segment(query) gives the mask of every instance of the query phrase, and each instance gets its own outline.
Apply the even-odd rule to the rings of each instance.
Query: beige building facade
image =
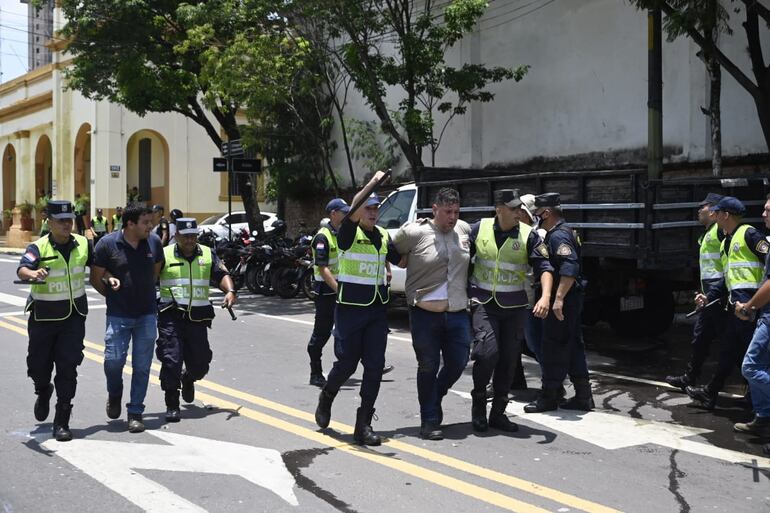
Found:
[[[0,154],[2,158],[0,193],[4,215],[3,229],[8,231],[8,211],[27,203],[34,204],[44,195],[73,201],[77,195],[89,197],[90,216],[100,207],[110,217],[116,207],[127,204],[127,192],[136,186],[146,204],[162,204],[167,212],[174,207],[199,219],[228,210],[227,173],[213,173],[212,158],[220,155],[219,150],[201,127],[184,116],[173,113],[151,113],[141,117],[112,102],[88,100],[76,91],[67,89],[63,72],[70,58],[53,43],[53,62],[0,85]],[[34,237],[38,226],[30,233],[17,234],[20,224],[17,219],[9,233],[8,245],[19,244]],[[233,196],[233,210],[243,209],[238,194]],[[265,190],[259,176],[258,189]],[[271,206],[260,204],[266,211]]]

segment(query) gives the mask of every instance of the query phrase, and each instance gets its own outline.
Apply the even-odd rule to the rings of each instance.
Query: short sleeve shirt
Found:
[[[162,243],[157,235],[151,233],[148,239],[140,240],[135,250],[124,238],[122,231],[109,233],[100,240],[95,249],[94,266],[105,268],[109,273],[121,281],[121,288],[117,291],[109,291],[107,297],[107,316],[134,318],[156,313],[156,293],[154,275],[154,265],[164,260]]]

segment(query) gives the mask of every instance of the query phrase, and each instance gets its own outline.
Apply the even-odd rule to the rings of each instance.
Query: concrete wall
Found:
[[[616,0],[590,0],[551,2],[544,0],[498,0],[492,3],[475,31],[448,52],[448,64],[458,66],[465,62],[502,66],[532,65],[531,70],[521,83],[510,81],[491,87],[497,98],[492,104],[473,104],[466,115],[455,119],[448,128],[437,157],[437,166],[462,167],[504,167],[524,164],[537,159],[564,158],[568,167],[570,159],[593,160],[598,165],[643,157],[646,153],[647,135],[647,16],[625,2]],[[698,47],[683,37],[670,44],[663,39],[664,137],[668,161],[710,160],[710,137],[707,119],[699,109],[707,103],[708,83],[704,65],[696,55]],[[751,97],[723,70],[722,112],[724,156],[736,156],[767,152]],[[731,12],[733,35],[723,35],[719,47],[752,77],[742,23],[744,15],[732,13],[731,2],[723,2]],[[361,119],[376,119],[357,93],[350,95],[346,116]],[[335,155],[335,165],[345,181],[347,175],[342,148]],[[395,109],[401,96],[392,88],[388,102]],[[423,153],[423,163],[430,164],[428,150]],[[358,176],[367,173],[358,162]]]

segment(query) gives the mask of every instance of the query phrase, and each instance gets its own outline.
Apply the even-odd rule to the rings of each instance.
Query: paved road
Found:
[[[312,417],[318,390],[306,385],[309,371],[304,348],[312,327],[312,306],[305,301],[242,296],[236,323],[226,315],[217,316],[212,333],[214,359],[209,377],[198,385],[195,403],[183,407],[183,422],[170,425],[163,423],[164,406],[155,364],[145,413],[149,431],[136,435],[127,433],[125,419],[108,421],[103,410],[106,397],[102,368],[104,301],[91,290],[86,348],[71,425],[76,440],[59,444],[50,439],[51,422],[36,423],[31,411],[34,398],[31,381],[25,376],[26,321],[20,310],[27,292],[12,283],[16,257],[0,256],[0,342],[4,350],[0,365],[0,506],[3,512],[253,512],[257,511],[352,512],[603,512],[767,511],[770,507],[770,459],[763,457],[760,444],[730,431],[731,422],[743,415],[736,399],[724,398],[725,408],[712,415],[690,406],[687,397],[658,383],[663,375],[681,365],[686,327],[679,328],[643,351],[628,341],[618,341],[600,327],[587,330],[598,410],[584,415],[561,412],[538,415],[521,414],[522,405],[533,396],[531,391],[521,392],[509,406],[522,428],[512,436],[496,433],[474,434],[469,425],[470,366],[445,401],[446,439],[435,443],[419,439],[414,361],[405,314],[394,311],[387,358],[397,369],[384,377],[374,428],[389,439],[380,448],[364,449],[351,444],[360,373],[345,386],[334,403],[332,429],[319,432]],[[535,382],[537,366],[526,362],[531,384]],[[324,356],[327,371],[331,364],[331,353]]]

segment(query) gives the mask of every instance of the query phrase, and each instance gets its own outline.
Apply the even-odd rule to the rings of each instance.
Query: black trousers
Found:
[[[336,295],[331,294],[319,295],[315,298],[315,314],[313,331],[307,346],[307,351],[310,357],[311,362],[320,362],[323,349],[331,336],[332,331],[334,324],[334,315],[336,304]]]
[[[27,374],[33,381],[36,390],[43,390],[50,382],[55,365],[56,373],[54,381],[57,397],[57,402],[61,404],[70,404],[76,393],[77,379],[77,367],[82,363],[84,346],[83,342],[85,334],[85,317],[75,313],[65,320],[57,321],[37,321],[31,316],[28,322],[28,329],[29,339],[27,361]]]
[[[562,312],[564,317],[560,322],[551,310],[543,323],[542,354],[541,366],[542,372],[543,389],[558,389],[563,383],[564,379],[568,374],[573,382],[589,378],[581,330],[582,294],[578,291],[571,291],[564,299]]]
[[[708,390],[712,393],[716,393],[722,390],[726,381],[735,369],[740,369],[744,355],[745,355],[752,338],[756,325],[756,321],[744,321],[728,312],[728,319],[726,323],[722,338],[717,370],[708,384]]]
[[[524,328],[528,312],[526,308],[501,308],[492,301],[485,304],[477,304],[472,307],[472,326],[474,338],[470,358],[474,361],[473,374],[474,392],[482,394],[485,390],[491,378],[495,397],[507,397],[512,381],[524,338]]]
[[[700,376],[703,365],[708,357],[712,343],[719,339],[726,326],[728,313],[721,304],[716,304],[698,313],[696,317],[696,321],[693,328],[692,351],[691,357],[687,367],[686,374],[694,381]]]
[[[207,333],[211,321],[197,322],[185,319],[182,314],[176,311],[169,311],[158,314],[158,339],[156,345],[156,354],[161,363],[160,380],[163,391],[172,391],[180,388],[183,369],[194,380],[200,380],[208,373],[213,354],[210,348]]]
[[[334,331],[336,360],[327,377],[326,391],[335,394],[356,370],[359,362],[363,365],[363,374],[360,388],[361,406],[366,410],[373,408],[379,392],[385,361],[385,353],[387,345],[388,326],[386,305],[376,303],[365,307],[338,304],[335,310],[335,326]]]

